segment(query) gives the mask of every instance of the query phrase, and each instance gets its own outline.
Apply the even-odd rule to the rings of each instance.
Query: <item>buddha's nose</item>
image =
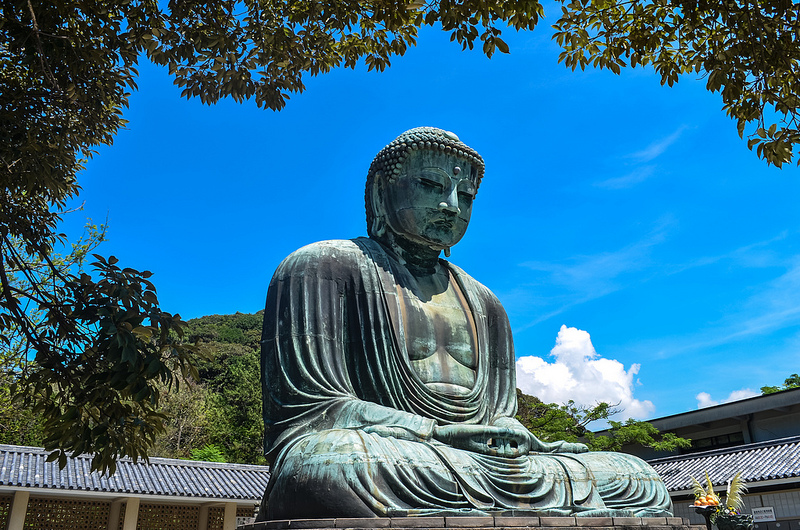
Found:
[[[445,201],[439,202],[438,208],[442,211],[458,215],[460,212],[460,208],[456,205]]]
[[[450,213],[456,215],[462,212],[461,211],[458,205],[458,199],[457,190],[454,189],[448,196],[445,200],[441,201],[438,206],[439,210]]]

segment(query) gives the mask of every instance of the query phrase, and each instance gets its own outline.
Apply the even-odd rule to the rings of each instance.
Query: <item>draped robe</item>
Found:
[[[669,514],[672,505],[663,483],[647,464],[632,456],[613,453],[532,453],[515,458],[484,455],[451,447],[431,438],[435,425],[478,424],[521,428],[516,418],[515,358],[508,319],[499,301],[489,290],[455,266],[443,260],[469,306],[478,344],[476,383],[467,395],[448,395],[426,387],[410,365],[400,307],[397,269],[403,266],[372,239],[324,241],[304,247],[287,257],[276,271],[268,291],[262,342],[262,371],[266,456],[273,465],[260,517],[268,519],[454,514],[482,514],[505,509],[555,515],[582,515],[653,516]]]

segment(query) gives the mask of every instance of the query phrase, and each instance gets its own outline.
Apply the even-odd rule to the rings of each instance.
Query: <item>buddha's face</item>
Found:
[[[438,250],[453,246],[464,236],[471,216],[472,205],[476,190],[472,177],[472,165],[467,161],[439,151],[411,151],[403,164],[402,172],[391,179],[383,179],[383,204],[387,228],[396,235],[414,243]]]

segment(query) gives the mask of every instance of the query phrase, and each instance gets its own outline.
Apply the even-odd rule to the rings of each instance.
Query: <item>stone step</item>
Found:
[[[483,528],[504,529],[535,528],[539,530],[706,530],[704,525],[691,525],[687,519],[659,517],[653,518],[619,517],[548,517],[496,515],[484,517],[462,516],[427,517],[357,518],[305,519],[280,520],[252,523],[239,526],[237,530],[328,530],[351,529],[383,529],[387,528],[417,530],[453,528],[462,529],[479,529]]]

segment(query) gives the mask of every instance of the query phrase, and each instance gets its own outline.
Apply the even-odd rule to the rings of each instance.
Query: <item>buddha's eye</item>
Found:
[[[441,182],[424,177],[420,177],[418,181],[427,187],[438,190],[443,190],[445,186]]]
[[[469,185],[467,186],[459,187],[458,194],[461,198],[470,200],[474,200],[475,190],[473,186]]]

